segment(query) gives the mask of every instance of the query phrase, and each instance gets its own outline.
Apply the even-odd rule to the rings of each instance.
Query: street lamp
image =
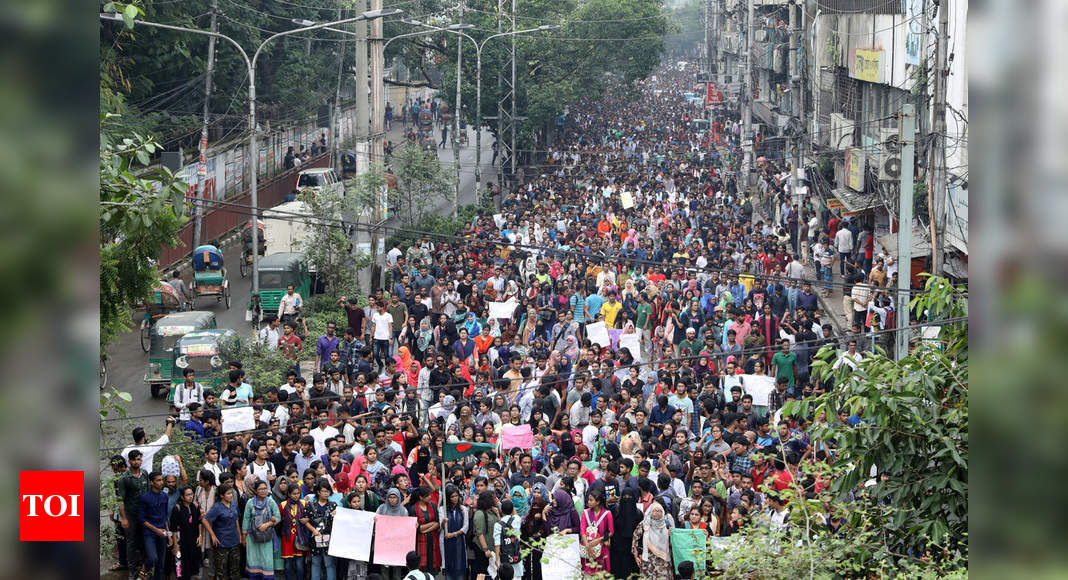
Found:
[[[248,98],[249,102],[250,158],[252,165],[250,190],[251,194],[252,225],[251,229],[253,266],[252,271],[252,293],[257,295],[259,290],[258,271],[258,229],[256,225],[258,221],[258,156],[256,130],[255,87],[255,65],[263,49],[272,41],[278,38],[298,33],[365,20],[370,20],[403,13],[401,9],[381,9],[363,12],[358,16],[321,24],[311,24],[295,29],[274,34],[263,41],[257,48],[250,59],[247,53],[238,42],[227,36],[219,33],[134,19],[134,22],[148,26],[215,37],[226,41],[234,46],[245,61],[249,82]],[[122,16],[116,13],[100,13],[100,19],[108,21],[123,21]],[[309,21],[301,21],[302,24]]]
[[[481,50],[488,41],[494,38],[506,36],[512,36],[521,34],[559,29],[560,25],[544,25],[536,28],[505,32],[492,35],[483,40],[477,51],[476,92],[477,103],[476,108],[476,159],[475,182],[476,196],[481,189],[481,174],[480,170],[481,158],[481,118],[482,114],[481,101]]]
[[[484,39],[481,44],[468,35],[457,30],[474,27],[470,24],[456,24],[443,28],[429,25],[417,20],[412,20],[401,21],[408,24],[422,26],[443,31],[454,32],[472,41],[475,45],[477,62],[476,67],[476,148],[475,187],[476,199],[481,187],[481,130],[482,126],[481,89],[481,53],[482,49],[488,41],[498,37],[509,36],[559,29],[561,25],[543,25],[536,28],[505,32],[492,35]],[[419,35],[421,33],[411,33],[393,37],[386,44],[393,40],[400,38]],[[457,95],[457,107],[456,115],[459,115],[459,89]],[[453,208],[455,217],[458,203],[454,200]]]

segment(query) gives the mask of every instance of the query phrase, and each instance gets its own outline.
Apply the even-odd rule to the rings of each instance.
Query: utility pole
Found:
[[[743,126],[742,145],[743,159],[741,176],[746,194],[748,194],[750,181],[749,176],[754,153],[753,148],[752,123],[753,92],[752,81],[752,48],[754,40],[754,0],[747,0],[747,24],[746,43],[744,83],[742,97],[744,105],[743,114]]]
[[[199,152],[198,181],[196,196],[195,214],[192,250],[201,245],[203,212],[204,208],[203,201],[205,192],[207,168],[206,160],[208,145],[208,129],[210,121],[210,103],[212,88],[216,36],[210,36],[208,45],[207,68],[205,83],[205,94],[201,136]],[[212,0],[210,26],[210,30],[213,35],[217,32],[217,0]]]
[[[938,3],[939,19],[936,41],[936,58],[935,62],[932,131],[928,169],[928,204],[932,253],[931,258],[931,274],[941,275],[944,267],[946,203],[945,140],[946,127],[945,116],[946,103],[947,53],[948,19],[950,0],[942,0]]]
[[[799,80],[800,71],[798,66],[799,34],[797,7],[792,0],[786,7],[788,11],[789,57],[788,65],[789,83],[791,90],[790,97],[791,117],[795,114],[799,115],[803,102]],[[793,137],[793,157],[791,165],[790,190],[791,201],[796,201],[800,208],[801,203],[798,192],[798,172],[800,161],[802,131]]]
[[[516,101],[518,96],[517,92],[518,90],[516,78],[516,38],[513,34],[510,38],[511,81],[510,118],[510,169],[513,182],[518,184],[517,175],[516,177],[518,152],[516,148]],[[516,0],[511,0],[511,10],[510,14],[511,32],[516,32]]]
[[[370,66],[371,84],[371,143],[370,158],[384,162],[384,119],[383,86],[384,58],[383,22],[380,17],[371,22]],[[378,257],[378,245],[384,242],[384,233],[379,228],[382,222],[382,209],[388,202],[388,189],[380,195],[375,204],[376,216],[372,239],[372,253],[373,263],[377,263]],[[370,7],[373,12],[382,9],[382,0],[370,0]]]
[[[340,106],[341,98],[340,96],[343,72],[345,45],[345,36],[342,36],[338,46],[337,71],[337,79],[336,83],[333,107],[331,116],[330,133],[329,139],[330,143],[331,164],[337,171],[340,176],[342,168],[339,156],[340,149],[338,142],[341,133],[339,128],[340,120]],[[338,7],[336,13],[336,20],[342,20],[341,0],[338,0]]]
[[[900,360],[908,354],[909,333],[906,327],[909,325],[909,293],[911,281],[913,200],[915,141],[915,120],[914,105],[905,103],[901,115],[901,134],[899,138],[901,145],[901,170],[900,179],[898,237],[898,294],[896,302],[896,315],[897,327],[895,349],[895,359]]]
[[[458,45],[457,52],[455,109],[453,116],[453,142],[454,162],[456,174],[456,181],[454,195],[452,202],[452,217],[457,218],[460,192],[461,166],[460,149],[458,136],[459,132],[461,109],[461,96],[462,92],[461,81],[462,70],[463,36],[457,36]],[[463,23],[464,4],[461,0],[459,8],[459,24]]]

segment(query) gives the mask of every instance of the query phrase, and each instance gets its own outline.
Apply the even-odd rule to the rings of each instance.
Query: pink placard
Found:
[[[375,524],[373,563],[392,566],[405,566],[407,553],[416,549],[417,518],[411,517],[376,515]]]
[[[531,450],[533,446],[533,434],[530,424],[514,425],[506,425],[502,425],[501,436],[501,448],[506,451],[515,448],[520,448],[526,450]]]

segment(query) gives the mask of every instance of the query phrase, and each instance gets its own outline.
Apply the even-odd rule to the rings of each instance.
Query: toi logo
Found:
[[[84,541],[84,473],[79,471],[21,471],[20,476],[20,541]]]

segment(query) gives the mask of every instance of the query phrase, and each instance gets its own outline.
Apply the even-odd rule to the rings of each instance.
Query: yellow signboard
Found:
[[[874,83],[880,83],[880,65],[882,50],[854,49],[853,67],[851,76],[856,79]]]
[[[858,192],[864,190],[864,182],[866,157],[864,153],[861,149],[851,148],[847,148],[845,152],[846,174],[846,185],[851,189]]]

